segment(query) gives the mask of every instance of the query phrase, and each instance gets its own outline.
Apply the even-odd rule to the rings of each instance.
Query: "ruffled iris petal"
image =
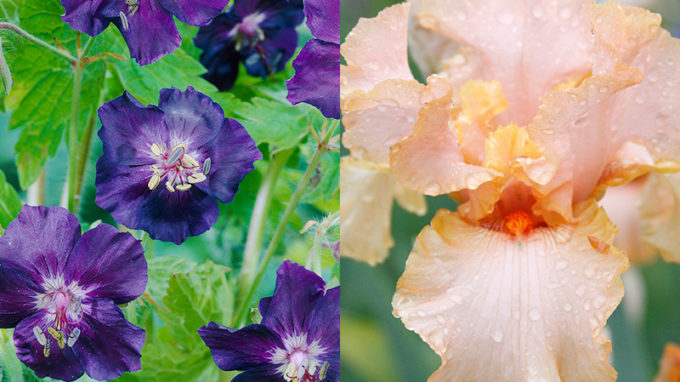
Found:
[[[145,290],[148,279],[147,272],[147,265],[141,244],[129,232],[122,233],[108,224],[102,224],[84,233],[76,245],[64,270],[66,283],[73,281],[77,282],[81,288],[87,291],[88,297],[112,299],[116,304],[126,303],[141,295]]]
[[[441,210],[429,226],[421,232],[406,265],[406,269],[399,281],[393,303],[395,315],[401,318],[406,327],[418,333],[442,358],[442,366],[429,380],[434,381],[473,380],[522,380],[615,381],[616,373],[606,360],[612,345],[601,333],[604,323],[623,297],[623,285],[619,276],[629,267],[626,256],[611,246],[615,231],[602,210],[593,203],[578,207],[577,224],[552,227],[536,228],[525,236],[519,237],[467,223],[456,213]]]
[[[157,0],[145,0],[139,2],[138,8],[134,14],[127,15],[128,28],[126,29],[123,25],[120,18],[116,18],[112,19],[122,34],[129,48],[131,57],[135,58],[139,65],[148,65],[173,52],[181,45],[181,37],[176,27],[171,14],[166,11]]]
[[[314,39],[307,42],[293,63],[295,70],[295,76],[287,82],[288,93],[287,98],[293,105],[303,101],[318,108],[328,118],[340,118],[340,48],[338,44],[326,42]]]
[[[284,346],[278,336],[265,326],[258,324],[251,324],[239,330],[234,330],[210,321],[209,324],[198,329],[199,335],[210,349],[214,360],[218,367],[224,370],[243,370],[257,367],[263,364],[271,364],[271,353],[277,348],[283,348]]]
[[[145,331],[129,323],[118,306],[110,299],[92,299],[83,303],[86,314],[78,325],[80,329],[80,335],[73,348],[87,373],[91,377],[98,380],[109,380],[114,379],[129,371],[136,371],[141,369],[140,353],[145,341]]]
[[[23,268],[26,274],[33,274],[33,282],[40,282],[44,279],[54,277],[62,272],[68,257],[81,235],[81,227],[77,218],[66,209],[59,207],[35,207],[25,206],[19,213],[16,219],[10,222],[4,234],[0,239],[0,267],[7,262],[19,268]]]
[[[65,381],[72,381],[78,378],[84,373],[84,369],[78,357],[71,347],[66,346],[60,350],[53,339],[49,357],[44,356],[44,346],[39,344],[32,329],[37,326],[43,328],[47,326],[47,317],[45,313],[41,311],[28,317],[19,323],[14,330],[14,344],[17,350],[17,355],[18,359],[33,370],[39,378],[48,377],[58,379]]]
[[[201,26],[208,23],[227,6],[229,0],[159,0],[160,4],[168,11],[178,18],[182,22],[194,26]]]

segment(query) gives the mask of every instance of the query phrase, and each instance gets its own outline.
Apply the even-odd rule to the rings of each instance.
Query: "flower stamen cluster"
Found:
[[[200,183],[206,180],[211,167],[211,159],[207,157],[202,166],[190,155],[186,153],[186,144],[181,144],[177,145],[169,152],[156,143],[151,144],[151,151],[153,155],[159,158],[159,162],[151,166],[153,174],[148,183],[148,188],[153,191],[164,177],[168,177],[165,185],[169,192],[175,192],[175,190],[186,191],[190,189],[192,184]]]
[[[43,346],[43,353],[46,358],[50,356],[50,339],[47,334],[53,339],[57,341],[59,349],[64,349],[66,345],[73,347],[80,335],[80,329],[74,326],[82,320],[84,313],[82,302],[82,296],[77,285],[71,285],[67,286],[61,285],[62,286],[49,288],[45,294],[38,296],[39,301],[38,305],[41,310],[45,312],[47,317],[48,327],[34,326],[33,333],[38,343]]]

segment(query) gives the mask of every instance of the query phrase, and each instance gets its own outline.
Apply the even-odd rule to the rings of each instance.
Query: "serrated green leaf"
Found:
[[[15,219],[22,207],[22,202],[14,188],[8,183],[4,174],[1,170],[0,172],[0,234],[2,234],[9,223],[14,219]]]
[[[178,273],[189,272],[193,270],[198,265],[194,262],[185,258],[170,256],[153,257],[148,260],[148,274],[149,278],[147,286],[147,290],[155,300],[161,303],[162,299],[165,295],[168,288],[168,284],[172,276]]]
[[[142,352],[142,370],[133,375],[146,381],[164,381],[179,378],[183,380],[220,380],[223,374],[213,362],[209,350],[198,336],[197,329],[211,321],[226,323],[231,319],[233,304],[233,294],[226,277],[227,268],[208,261],[188,273],[173,274],[170,278],[167,295],[162,299],[168,310],[156,310],[164,325],[158,338],[147,345]]]

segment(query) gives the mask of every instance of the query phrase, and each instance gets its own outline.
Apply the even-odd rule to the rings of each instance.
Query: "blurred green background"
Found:
[[[455,209],[455,203],[447,197],[429,198],[427,215],[422,217],[412,215],[394,205],[392,232],[395,244],[386,262],[375,267],[343,258],[341,264],[342,299],[341,304],[341,340],[342,382],[406,382],[425,381],[440,365],[440,359],[416,334],[405,329],[400,320],[393,317],[391,303],[397,280],[403,272],[406,259],[418,233],[431,219],[439,208]],[[621,304],[608,321],[613,345],[612,357],[614,366],[619,373],[619,382],[636,382],[651,381],[656,373],[664,345],[669,341],[680,343],[680,266],[659,261],[642,267],[632,267],[624,276],[629,291]],[[341,0],[341,32],[344,39],[360,17],[374,17],[382,8],[398,2],[389,0]],[[662,1],[629,1],[633,5],[642,6],[661,13],[664,17],[664,27],[677,32],[680,24],[680,2],[676,0]],[[633,287],[640,295],[634,296]]]

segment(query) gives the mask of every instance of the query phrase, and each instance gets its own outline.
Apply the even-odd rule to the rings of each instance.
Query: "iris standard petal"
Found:
[[[69,259],[64,271],[66,285],[75,280],[85,292],[88,297],[112,299],[116,304],[126,303],[138,297],[144,292],[148,280],[147,265],[142,245],[128,232],[121,232],[107,224],[101,224],[96,227],[84,233],[76,245]]]
[[[429,380],[434,381],[473,380],[506,380],[519,381],[535,379],[581,381],[615,381],[616,373],[606,360],[612,345],[601,333],[604,323],[623,297],[623,286],[620,276],[629,266],[626,256],[611,246],[616,231],[603,212],[592,201],[577,207],[578,223],[553,227],[536,227],[524,236],[514,236],[506,232],[473,225],[463,221],[457,213],[441,210],[434,219],[419,235],[414,249],[406,263],[406,269],[399,281],[393,301],[394,314],[402,319],[406,327],[417,332],[442,358],[442,366]]]

